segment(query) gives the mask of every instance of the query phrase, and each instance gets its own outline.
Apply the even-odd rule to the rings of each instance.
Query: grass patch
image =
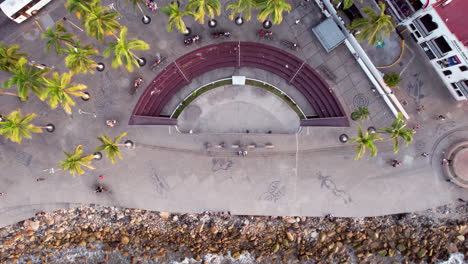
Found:
[[[183,101],[181,103],[176,109],[171,118],[177,118],[185,108],[187,106],[192,102],[199,96],[208,91],[221,86],[232,84],[232,80],[223,80],[205,86],[193,92]],[[246,85],[257,87],[264,89],[274,94],[279,97],[289,105],[293,109],[300,119],[307,119],[300,110],[298,106],[292,101],[290,97],[278,90],[272,86],[259,81],[251,80],[246,80]]]

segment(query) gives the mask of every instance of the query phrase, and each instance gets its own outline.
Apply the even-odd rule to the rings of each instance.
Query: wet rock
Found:
[[[123,238],[122,236],[120,243],[124,245],[128,244],[130,241],[129,237],[125,236]]]
[[[464,241],[465,240],[465,236],[461,235],[458,235],[456,238],[460,241]]]

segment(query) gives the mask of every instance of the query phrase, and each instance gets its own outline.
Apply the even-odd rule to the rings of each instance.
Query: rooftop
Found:
[[[466,14],[468,11],[468,1],[464,0],[445,0],[434,4],[433,6],[436,11],[445,22],[450,31],[454,34],[463,45],[468,46],[468,28],[466,24]]]

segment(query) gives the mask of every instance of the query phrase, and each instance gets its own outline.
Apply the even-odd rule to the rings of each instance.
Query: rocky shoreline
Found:
[[[466,255],[468,251],[468,205],[460,203],[441,207],[422,212],[370,218],[298,217],[233,216],[218,214],[177,214],[111,207],[90,206],[64,210],[48,213],[38,213],[34,218],[0,229],[0,263],[170,263],[184,260],[188,263],[236,263],[236,260],[249,256],[250,260],[238,263],[438,263],[449,258],[450,254],[459,252]],[[111,260],[117,253],[122,260]],[[222,261],[212,256],[227,256]]]

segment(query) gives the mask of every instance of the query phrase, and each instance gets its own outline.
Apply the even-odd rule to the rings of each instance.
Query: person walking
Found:
[[[117,124],[117,121],[115,120],[106,120],[106,125],[112,128],[113,127]]]
[[[437,119],[442,121],[446,119],[447,118],[443,115],[439,115],[437,118]]]
[[[426,157],[430,156],[429,155],[428,153],[424,152],[421,154],[421,156]]]
[[[445,180],[448,182],[454,183],[456,181],[452,178]]]

